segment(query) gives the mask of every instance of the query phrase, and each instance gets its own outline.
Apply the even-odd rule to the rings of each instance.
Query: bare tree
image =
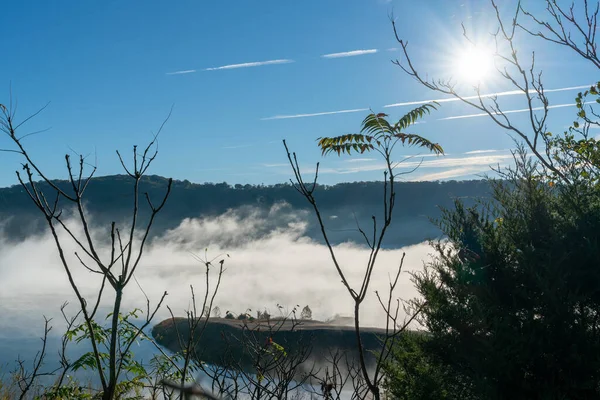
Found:
[[[190,399],[194,396],[204,397],[208,399],[216,400],[220,400],[220,397],[216,396],[209,392],[205,390],[197,384],[187,384],[183,385],[167,380],[163,380],[163,384],[168,387],[175,390],[179,391],[182,399]]]
[[[45,107],[19,123],[15,122],[15,108],[11,99],[9,106],[0,105],[0,128],[15,148],[5,150],[22,156],[24,176],[17,170],[17,179],[35,206],[44,217],[55,243],[61,263],[78,302],[84,322],[82,326],[93,350],[85,361],[97,371],[102,388],[102,399],[113,399],[119,382],[119,375],[129,359],[129,349],[150,323],[168,293],[164,292],[155,308],[151,310],[148,302],[146,319],[134,333],[125,337],[120,334],[119,325],[122,309],[122,300],[125,289],[134,277],[141,260],[152,227],[157,215],[163,208],[170,194],[172,181],[168,181],[165,194],[158,204],[153,203],[148,194],[143,195],[151,214],[145,224],[139,222],[140,198],[140,182],[157,156],[157,138],[169,117],[167,117],[156,134],[140,154],[137,145],[133,147],[132,166],[128,167],[117,150],[118,159],[132,183],[133,202],[130,226],[123,231],[112,222],[109,233],[110,253],[106,258],[101,255],[100,245],[93,237],[84,204],[84,195],[96,170],[95,166],[91,166],[91,172],[85,177],[86,160],[80,154],[77,167],[74,167],[70,155],[64,156],[70,189],[62,188],[41,170],[25,148],[23,140],[36,132],[22,134],[18,133],[25,123],[40,113]],[[91,300],[85,297],[74,277],[74,267],[64,251],[64,239],[59,235],[64,232],[79,249],[73,254],[82,268],[99,277],[100,282],[98,291]],[[107,287],[111,288],[114,295],[106,356],[101,355],[99,334],[100,326],[94,321]],[[83,238],[75,235],[75,228],[63,215],[63,202],[74,207],[78,225],[83,232]],[[45,191],[34,179],[34,174],[38,175],[43,183],[50,188]]]
[[[349,357],[348,352],[343,352],[338,349],[328,349],[328,353],[325,357],[325,363],[324,368],[319,370],[312,374],[309,381],[310,385],[307,391],[321,396],[325,399],[334,400],[340,400],[349,382],[351,383],[353,389],[361,386],[356,382],[350,382],[354,377],[357,378],[355,372],[358,371],[358,377],[361,382],[365,383],[360,377],[360,368],[352,357]],[[358,392],[364,392],[361,388]]]
[[[60,373],[58,377],[54,386],[54,389],[57,389],[61,387],[70,368],[72,367],[73,363],[68,357],[66,353],[67,349],[70,339],[68,333],[72,330],[76,323],[78,318],[81,314],[81,310],[78,311],[75,316],[71,317],[67,317],[65,310],[68,304],[67,302],[64,302],[60,309],[63,317],[66,323],[66,330],[61,339],[61,346],[59,352],[58,352],[60,368]]]
[[[301,391],[304,385],[315,371],[315,366],[308,361],[312,351],[312,336],[296,329],[303,323],[296,318],[296,307],[289,312],[285,313],[281,317],[270,319],[253,319],[247,318],[240,321],[240,333],[223,335],[226,347],[241,355],[241,357],[231,357],[223,361],[230,370],[237,371],[236,377],[239,382],[236,388],[237,393],[255,399],[285,399],[290,398]],[[278,305],[278,309],[282,310],[282,306]]]
[[[23,400],[36,386],[40,378],[54,375],[58,370],[48,371],[43,370],[47,353],[47,349],[48,335],[52,328],[49,324],[51,320],[45,317],[44,318],[44,332],[41,338],[42,344],[41,350],[37,352],[33,360],[31,369],[27,369],[24,361],[19,358],[17,361],[17,366],[13,374],[20,392],[19,396],[19,400]]]
[[[404,160],[398,162],[393,159],[393,150],[397,144],[418,146],[437,154],[444,154],[441,146],[415,134],[406,133],[407,129],[426,114],[438,106],[432,102],[412,110],[393,124],[388,121],[385,114],[371,114],[364,119],[360,133],[318,139],[323,155],[333,152],[339,154],[363,153],[369,151],[377,151],[385,161],[382,202],[383,206],[382,222],[372,215],[372,230],[369,235],[357,224],[357,230],[362,236],[369,250],[369,256],[360,287],[356,289],[352,287],[331,243],[315,196],[319,167],[318,162],[312,183],[305,183],[296,154],[290,152],[284,140],[284,145],[295,179],[291,181],[293,186],[311,205],[316,216],[324,240],[335,268],[342,283],[348,292],[354,304],[354,327],[358,351],[360,376],[367,390],[377,400],[381,397],[380,385],[383,378],[381,364],[388,356],[390,340],[406,328],[408,324],[397,324],[397,312],[393,315],[389,307],[385,310],[388,316],[384,343],[374,371],[370,373],[368,369],[361,334],[360,309],[369,291],[378,256],[381,250],[387,230],[392,222],[397,198],[395,188],[396,179],[401,175],[415,170],[398,172],[397,168]],[[356,391],[363,387],[355,375],[353,382],[357,384]],[[391,293],[396,286],[397,278],[391,286]],[[398,272],[399,276],[404,258],[402,258]],[[390,322],[390,315],[396,318]]]
[[[312,318],[312,311],[308,305],[307,305],[302,309],[301,314],[301,319],[304,320],[311,320]]]
[[[199,350],[202,337],[210,318],[211,311],[213,307],[214,301],[219,289],[224,269],[224,259],[218,260],[217,276],[216,283],[212,289],[210,283],[210,273],[215,261],[219,256],[209,260],[205,253],[204,259],[195,255],[194,257],[205,266],[205,283],[204,294],[201,306],[198,306],[193,286],[190,285],[192,304],[192,308],[186,311],[187,320],[186,332],[181,332],[178,325],[174,314],[170,307],[168,307],[175,329],[183,362],[183,366],[177,368],[179,381],[182,387],[187,384],[192,377],[190,373],[190,367],[195,365],[197,370],[202,361],[202,355]],[[202,314],[198,315],[198,309],[202,310]]]
[[[516,19],[513,23],[532,35],[562,46],[569,48],[579,55],[593,64],[600,69],[600,61],[597,50],[596,33],[598,26],[598,15],[600,11],[600,2],[590,2],[586,0],[577,2],[578,9],[574,1],[568,6],[561,5],[555,0],[545,0],[546,6],[546,16],[537,17],[519,4],[519,11],[536,23],[538,29],[522,24]]]

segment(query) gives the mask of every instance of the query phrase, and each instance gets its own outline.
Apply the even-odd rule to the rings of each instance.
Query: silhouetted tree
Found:
[[[312,311],[308,305],[307,305],[302,309],[301,314],[301,319],[304,320],[311,320],[312,318]]]

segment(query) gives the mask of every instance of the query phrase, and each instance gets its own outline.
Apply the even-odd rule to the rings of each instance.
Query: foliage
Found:
[[[223,318],[228,319],[235,319],[235,317],[231,312],[227,311],[225,317]]]
[[[303,320],[311,320],[312,318],[312,311],[308,305],[307,305],[302,309],[300,317]]]
[[[140,335],[139,328],[134,324],[142,311],[138,309],[135,309],[125,314],[119,314],[118,319],[118,337],[120,341],[119,348],[123,348],[127,350],[120,353],[118,365],[120,366],[119,371],[125,372],[125,378],[118,386],[117,393],[127,393],[135,390],[141,388],[143,384],[141,378],[145,378],[148,374],[144,365],[134,358],[135,354],[131,349],[131,343],[138,343],[146,339],[146,335]],[[71,369],[74,373],[80,370],[91,370],[96,371],[100,369],[107,374],[108,368],[110,338],[112,329],[101,325],[94,320],[92,324],[95,337],[99,348],[104,348],[106,351],[99,351],[98,356],[102,363],[99,367],[94,352],[90,351],[83,354],[72,364]],[[90,332],[87,323],[82,323],[65,332],[69,340],[78,343],[90,340]],[[112,314],[106,316],[107,320],[111,318]]]
[[[374,150],[380,151],[383,149],[391,151],[398,141],[404,145],[422,147],[436,154],[443,154],[443,150],[439,144],[430,141],[418,135],[405,133],[404,130],[414,124],[425,115],[436,109],[438,103],[433,102],[425,104],[407,113],[396,123],[392,124],[385,118],[389,115],[382,113],[375,114],[373,113],[369,114],[362,122],[360,133],[356,134],[349,134],[333,137],[325,137],[319,138],[318,144],[322,151],[323,155],[334,152],[340,155],[346,152],[349,156],[352,152],[362,153]]]
[[[417,400],[448,399],[465,400],[473,398],[453,381],[456,375],[451,372],[450,367],[444,365],[426,350],[429,340],[428,334],[417,332],[407,332],[399,337],[392,349],[390,356],[384,367],[387,378],[385,384],[386,391],[398,400]]]
[[[77,400],[87,400],[95,398],[90,392],[89,388],[81,385],[75,380],[73,378],[69,378],[69,380],[61,385],[57,387],[53,386],[49,388],[44,392],[43,397],[46,400],[58,400],[62,399]]]
[[[592,106],[600,103],[600,82],[583,92],[578,93],[575,102],[577,109],[577,118],[564,134],[555,136],[550,131],[545,134],[551,138],[549,151],[554,161],[561,166],[561,171],[568,171],[568,177],[570,181],[578,181],[595,185],[600,184],[600,141],[595,137],[590,136],[590,129],[600,127],[600,117]],[[559,177],[554,174],[553,179],[557,181]]]
[[[264,311],[257,310],[257,315],[256,319],[261,320],[270,320],[271,318],[271,316],[269,312],[265,309]]]
[[[240,313],[237,317],[236,319],[238,320],[242,320],[253,321],[255,320],[255,318],[247,313]]]
[[[597,289],[600,285],[600,270],[596,267],[600,254],[600,193],[596,185],[583,182],[553,186],[539,176],[537,164],[522,153],[518,159],[516,169],[510,172],[508,182],[498,181],[494,183],[494,204],[467,208],[457,201],[455,210],[445,212],[440,224],[449,239],[435,244],[437,256],[422,273],[415,275],[415,282],[422,299],[414,302],[423,309],[422,322],[432,335],[428,348],[431,356],[440,360],[462,378],[464,390],[471,388],[482,398],[591,398],[599,396],[600,360],[588,355],[600,353],[600,295]]]

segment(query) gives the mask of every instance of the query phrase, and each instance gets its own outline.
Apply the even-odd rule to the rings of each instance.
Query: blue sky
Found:
[[[483,38],[493,29],[491,8],[485,0],[432,0],[413,2],[396,0],[216,1],[61,1],[45,2],[25,0],[6,4],[0,16],[0,34],[4,58],[0,66],[0,103],[8,103],[10,87],[18,105],[18,116],[24,117],[50,101],[49,107],[23,129],[23,133],[50,127],[47,132],[26,139],[27,147],[51,177],[65,178],[64,153],[89,155],[88,161],[97,163],[99,175],[122,173],[114,151],[128,152],[132,144],[144,145],[174,105],[172,116],[160,137],[159,156],[150,173],[198,182],[281,183],[292,177],[281,142],[285,138],[307,169],[317,161],[322,161],[321,183],[381,179],[380,164],[371,156],[321,159],[315,139],[356,131],[370,108],[397,118],[414,106],[384,107],[397,103],[444,98],[420,86],[390,62],[400,56],[388,17],[392,10],[398,19],[400,35],[408,40],[413,57],[422,70],[440,78],[453,75],[452,60],[462,47],[460,22],[475,36]],[[477,113],[460,103],[443,103],[441,109],[411,130],[441,144],[448,154],[443,158],[426,158],[422,168],[405,179],[465,179],[490,170],[488,165],[507,162],[512,140],[489,120],[481,117],[446,119]],[[547,90],[570,88],[594,83],[594,70],[565,50],[522,35],[524,49],[535,47]],[[13,173],[21,161],[13,154],[0,152],[0,187],[17,183]],[[572,121],[573,107],[552,109],[550,129],[561,131]],[[571,104],[578,90],[570,89],[548,94],[553,105]],[[514,89],[509,85],[491,79],[484,83],[486,94]],[[505,110],[524,108],[522,96],[506,96],[502,99]],[[501,1],[505,12],[513,11],[513,1]],[[514,113],[516,123],[525,123],[526,114]],[[301,116],[356,109],[363,111]],[[11,147],[7,139],[0,138],[0,147]],[[542,2],[524,2],[535,10]],[[415,150],[400,150],[398,158]]]

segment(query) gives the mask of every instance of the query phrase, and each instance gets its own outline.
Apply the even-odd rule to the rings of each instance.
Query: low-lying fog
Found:
[[[236,315],[249,308],[254,311],[267,309],[275,316],[278,303],[290,310],[296,305],[311,307],[314,319],[325,320],[335,315],[351,315],[352,303],[334,267],[327,248],[306,236],[306,214],[281,204],[266,210],[256,209],[233,210],[215,218],[184,219],[177,228],[166,232],[150,242],[147,246],[136,274],[137,280],[154,305],[164,291],[169,292],[165,302],[176,314],[183,315],[190,302],[189,286],[194,285],[197,296],[204,293],[204,266],[193,257],[192,253],[198,256],[225,260],[225,270],[215,304],[224,312],[230,310]],[[47,232],[29,238],[16,244],[7,242],[5,235],[0,239],[0,343],[4,343],[4,349],[0,348],[0,363],[9,361],[7,350],[15,351],[21,347],[29,348],[43,332],[43,315],[54,318],[52,334],[58,336],[63,332],[59,308],[66,301],[71,302],[66,311],[75,314],[77,305],[51,235]],[[390,279],[397,269],[403,252],[407,255],[396,295],[407,300],[417,295],[408,273],[422,268],[423,260],[429,259],[432,249],[427,243],[397,249],[387,249],[380,252],[368,297],[362,311],[363,326],[377,326],[384,323],[385,318],[374,294],[375,289],[387,295]],[[369,253],[363,244],[348,242],[334,246],[334,250],[351,283],[357,287],[362,277]],[[61,239],[72,266],[75,278],[83,294],[91,299],[101,281],[101,276],[85,270],[74,257],[75,245],[63,232]],[[124,297],[124,309],[145,308],[144,294],[132,280]],[[100,252],[108,257],[109,247],[105,230],[94,229],[93,235],[104,244]],[[156,323],[169,316],[168,309],[164,305],[155,318]],[[70,219],[71,227],[77,227],[77,220]],[[111,299],[107,297],[103,304],[109,304]]]

